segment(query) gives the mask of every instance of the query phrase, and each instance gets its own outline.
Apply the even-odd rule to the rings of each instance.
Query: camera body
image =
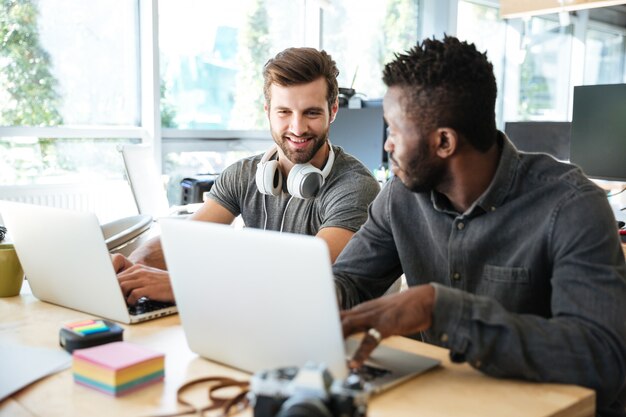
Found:
[[[254,417],[297,417],[301,416],[314,417],[362,417],[366,416],[369,393],[364,388],[364,383],[359,375],[353,374],[344,380],[334,380],[325,365],[307,363],[303,368],[292,367],[282,368],[274,370],[259,372],[253,375],[250,385],[250,397],[254,412]]]

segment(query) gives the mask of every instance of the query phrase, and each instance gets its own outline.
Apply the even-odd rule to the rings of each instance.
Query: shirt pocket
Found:
[[[483,272],[483,278],[487,281],[495,283],[525,284],[529,284],[530,280],[529,272],[526,268],[516,267],[506,267],[491,265],[485,265]]]
[[[483,270],[481,280],[477,288],[477,295],[487,296],[496,300],[505,308],[510,311],[523,311],[533,299],[532,289],[529,269],[518,267],[507,267],[491,265],[486,265]]]

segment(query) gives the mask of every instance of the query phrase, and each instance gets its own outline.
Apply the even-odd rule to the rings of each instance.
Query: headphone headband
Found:
[[[269,161],[271,157],[272,157],[278,152],[278,148],[276,144],[274,144],[271,148],[266,151],[262,158],[260,162],[260,164],[263,164]]]
[[[329,155],[327,160],[322,170],[322,175],[324,179],[326,179],[330,173],[331,170],[334,163],[335,156],[332,144],[331,145],[330,140],[326,140],[329,147]]]

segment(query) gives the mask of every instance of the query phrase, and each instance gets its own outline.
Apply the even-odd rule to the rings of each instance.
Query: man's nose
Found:
[[[308,125],[305,118],[302,115],[294,114],[291,119],[289,128],[291,133],[297,136],[301,136],[306,133],[308,129]]]
[[[391,136],[388,136],[384,144],[384,149],[385,151],[390,153],[393,152],[394,146]]]

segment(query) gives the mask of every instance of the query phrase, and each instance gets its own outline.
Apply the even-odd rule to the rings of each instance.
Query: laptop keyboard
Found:
[[[139,315],[162,309],[176,305],[175,303],[167,302],[161,302],[148,299],[149,298],[141,297],[135,305],[129,305],[128,310],[130,315]]]

